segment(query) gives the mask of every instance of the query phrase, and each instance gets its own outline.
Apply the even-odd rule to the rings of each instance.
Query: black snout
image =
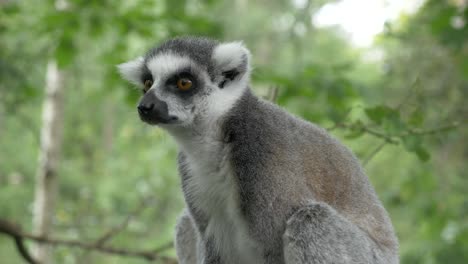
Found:
[[[138,112],[141,120],[150,124],[169,123],[177,120],[177,118],[169,116],[168,110],[168,106],[165,102],[160,100],[154,93],[150,92],[144,95],[141,99],[137,107]]]
[[[148,115],[154,107],[154,103],[153,105],[152,103],[148,105],[144,104],[140,104],[137,106],[138,112],[141,115]]]

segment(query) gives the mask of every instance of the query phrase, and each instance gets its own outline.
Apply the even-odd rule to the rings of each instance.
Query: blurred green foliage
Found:
[[[158,0],[122,1],[44,0],[40,4],[33,1],[0,1],[0,217],[16,221],[29,231],[31,226],[34,179],[37,162],[46,61],[55,59],[66,72],[65,131],[60,168],[60,197],[55,216],[54,236],[92,241],[114,226],[119,225],[145,199],[151,204],[130,221],[128,228],[112,240],[111,245],[139,249],[153,248],[171,241],[175,219],[184,206],[175,165],[176,146],[161,130],[146,126],[139,121],[133,108],[140,94],[118,77],[114,65],[139,55],[162,40],[179,35],[204,35],[227,40],[242,39],[252,51],[254,64],[253,80],[255,92],[263,96],[271,87],[279,87],[278,103],[292,112],[329,129],[351,147],[364,162],[370,178],[391,216],[400,240],[402,263],[468,263],[468,178],[467,109],[465,101],[468,95],[468,8],[459,1],[428,0],[415,15],[401,17],[396,23],[389,24],[372,49],[359,49],[350,45],[338,28],[315,28],[310,18],[326,1],[309,1],[301,9],[286,0],[228,1]],[[62,247],[57,247],[54,257],[58,263],[144,263],[144,260],[123,258]],[[23,263],[9,239],[0,235],[0,255],[5,263]],[[383,54],[383,59],[365,60],[365,56],[376,51]],[[173,257],[173,249],[166,252]]]

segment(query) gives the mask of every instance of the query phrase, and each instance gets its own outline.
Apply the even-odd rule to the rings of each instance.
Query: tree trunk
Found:
[[[36,185],[34,205],[33,226],[34,232],[42,236],[48,236],[51,232],[57,194],[57,171],[62,140],[63,122],[63,78],[64,73],[59,70],[55,61],[50,61],[47,66],[45,94],[42,117],[41,141],[39,157],[39,163],[36,178]],[[37,260],[41,263],[51,263],[50,256],[50,248],[44,245],[38,244],[34,250],[34,254]]]

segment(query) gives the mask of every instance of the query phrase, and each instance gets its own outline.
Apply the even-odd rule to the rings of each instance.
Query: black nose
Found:
[[[173,122],[177,120],[177,118],[169,115],[168,106],[165,102],[161,100],[153,93],[147,93],[141,98],[137,108],[138,112],[141,120],[145,122],[150,124],[167,123]]]
[[[154,105],[153,103],[149,103],[145,104],[142,103],[137,106],[138,112],[142,115],[147,115],[151,112],[154,107]]]

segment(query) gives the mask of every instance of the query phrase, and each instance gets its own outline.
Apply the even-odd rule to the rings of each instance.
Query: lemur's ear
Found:
[[[227,43],[222,43],[215,47],[212,58],[214,62],[217,73],[216,80],[220,88],[223,88],[235,83],[246,82],[248,81],[250,72],[250,53],[248,49],[240,42],[231,42]]]
[[[141,86],[142,84],[141,76],[143,71],[144,61],[143,57],[139,57],[135,59],[118,65],[117,66],[118,70],[121,76],[126,80],[134,84],[139,85]]]

